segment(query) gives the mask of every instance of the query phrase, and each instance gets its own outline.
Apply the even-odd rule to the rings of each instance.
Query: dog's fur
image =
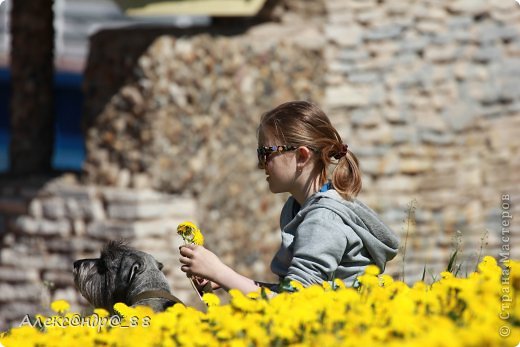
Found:
[[[78,260],[74,262],[74,282],[80,293],[96,308],[103,308],[113,313],[113,305],[118,302],[122,302],[130,306],[145,305],[150,307],[156,311],[162,311],[176,303],[176,298],[172,296],[165,276],[161,271],[163,265],[151,255],[129,247],[120,242],[110,241],[102,250],[100,258]],[[144,293],[151,291],[151,293],[161,292],[166,294],[159,297],[148,297],[142,298]]]

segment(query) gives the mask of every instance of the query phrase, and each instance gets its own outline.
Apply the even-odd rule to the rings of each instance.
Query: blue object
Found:
[[[323,185],[320,189],[319,192],[325,192],[331,189],[334,189],[331,181],[329,181]]]
[[[54,79],[55,131],[54,154],[52,160],[52,165],[55,170],[81,170],[82,164],[85,158],[85,147],[83,135],[81,129],[81,119],[83,99],[82,87],[82,75],[78,73],[64,72],[56,72]],[[10,87],[11,75],[9,70],[5,68],[0,68],[0,172],[6,172],[9,168],[10,121],[9,120]]]

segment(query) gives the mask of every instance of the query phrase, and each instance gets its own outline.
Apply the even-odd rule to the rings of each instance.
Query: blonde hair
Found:
[[[320,183],[324,184],[327,180],[327,170],[335,157],[339,158],[337,164],[332,173],[332,184],[334,188],[344,199],[351,200],[356,197],[362,187],[361,174],[357,157],[349,150],[345,152],[346,148],[338,132],[333,126],[325,113],[315,104],[304,101],[290,101],[282,104],[262,115],[258,129],[258,138],[260,142],[265,134],[271,134],[277,139],[284,142],[276,145],[306,146],[317,154],[317,163],[320,174]]]

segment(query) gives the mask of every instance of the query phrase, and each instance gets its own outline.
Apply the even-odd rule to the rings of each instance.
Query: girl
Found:
[[[303,101],[292,101],[280,105],[262,116],[258,130],[258,167],[264,170],[270,191],[274,193],[287,192],[291,194],[281,212],[280,225],[282,233],[282,243],[271,264],[271,270],[282,280],[295,280],[306,286],[332,280],[336,278],[342,279],[347,285],[353,285],[357,276],[362,273],[367,265],[374,264],[384,271],[386,262],[396,255],[399,243],[397,236],[379,219],[376,213],[355,198],[361,188],[361,175],[356,156],[348,149],[324,112],[314,104]],[[238,289],[244,293],[257,291],[262,284],[239,274],[226,265],[213,253],[201,246],[189,245],[181,247],[181,271],[211,281],[213,288]],[[326,179],[330,163],[336,164],[330,180]]]

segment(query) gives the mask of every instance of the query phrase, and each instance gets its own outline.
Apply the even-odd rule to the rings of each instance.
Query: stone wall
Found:
[[[503,194],[511,195],[512,214],[519,214],[520,180],[517,173],[520,167],[520,125],[520,8],[514,1],[460,0],[431,1],[393,0],[380,1],[326,0],[328,15],[324,30],[327,40],[325,55],[327,64],[325,107],[354,152],[359,156],[364,174],[364,188],[361,198],[382,213],[383,218],[405,237],[408,229],[409,233],[406,255],[406,280],[420,279],[425,265],[434,273],[444,268],[453,250],[459,247],[464,254],[462,272],[473,270],[480,252],[496,255],[506,241],[502,241],[501,198]],[[506,236],[516,258],[520,256],[519,226],[517,222]],[[407,206],[414,199],[416,225],[407,226]],[[402,274],[401,256],[389,265],[389,271]]]
[[[176,296],[187,302],[194,302],[194,293],[187,278],[179,269],[178,250],[181,240],[176,233],[176,226],[181,222],[187,220],[197,221],[197,202],[190,196],[175,195],[149,190],[138,191],[111,187],[80,185],[73,174],[54,178],[41,177],[28,180],[2,179],[0,187],[0,258],[0,331],[10,326],[20,324],[24,315],[47,312],[50,302],[57,299],[67,299],[76,311],[84,310],[88,305],[73,286],[72,265],[75,260],[85,258],[97,258],[104,244],[109,240],[124,240],[130,245],[152,254],[165,265],[163,270]]]
[[[458,247],[462,274],[473,269],[480,254],[498,255],[500,249],[513,258],[520,258],[519,226],[514,216],[520,214],[519,155],[520,108],[520,11],[514,1],[457,0],[427,1],[397,0],[326,0],[322,2],[284,1],[285,11],[275,11],[277,22],[218,26],[181,31],[162,28],[129,28],[103,31],[93,36],[85,81],[86,107],[84,117],[88,156],[82,176],[72,180],[65,178],[45,180],[40,184],[8,181],[2,185],[1,200],[0,298],[3,323],[19,314],[34,312],[42,292],[50,298],[67,298],[82,305],[71,285],[70,267],[74,258],[96,255],[105,239],[129,237],[137,247],[150,251],[172,271],[178,267],[174,228],[179,220],[196,219],[206,237],[206,245],[241,273],[265,280],[273,280],[267,265],[279,244],[278,215],[286,195],[270,195],[262,170],[256,170],[256,124],[262,112],[290,99],[307,99],[321,104],[353,151],[360,159],[365,183],[360,198],[374,208],[402,237],[403,250],[388,266],[387,272],[410,282],[420,278],[426,266],[427,278],[445,268],[451,253]],[[173,288],[180,297],[191,294],[185,276],[168,273]],[[44,284],[54,282],[50,295]],[[507,213],[513,216],[513,224],[507,225]]]

